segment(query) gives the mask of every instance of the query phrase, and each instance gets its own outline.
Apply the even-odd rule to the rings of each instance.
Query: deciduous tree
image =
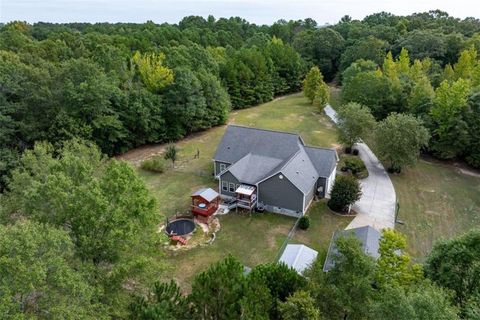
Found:
[[[423,125],[422,121],[410,115],[393,113],[382,121],[378,123],[375,133],[375,139],[379,156],[382,159],[388,162],[391,170],[400,172],[402,167],[415,164],[419,156],[421,148],[426,147],[430,136],[428,131]]]
[[[346,147],[351,148],[354,144],[358,142],[363,138],[367,137],[368,134],[374,131],[376,122],[369,109],[357,103],[352,102],[343,106],[337,111],[337,115],[339,132],[339,139]]]
[[[329,99],[329,89],[327,84],[323,80],[323,76],[318,67],[312,67],[306,77],[303,83],[303,87],[304,95],[309,99],[312,104],[315,103],[322,107],[328,103]]]
[[[75,269],[74,246],[66,232],[46,225],[28,221],[20,221],[12,225],[0,225],[0,313],[3,318],[19,319],[84,318],[105,318],[104,310],[95,304],[94,289],[87,284],[86,278]]]

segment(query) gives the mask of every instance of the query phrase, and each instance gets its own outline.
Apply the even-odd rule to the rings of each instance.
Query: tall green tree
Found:
[[[407,247],[406,237],[394,230],[387,229],[382,231],[382,236],[379,245],[379,252],[380,256],[377,261],[376,276],[376,282],[381,288],[400,286],[407,287],[413,283],[420,281],[423,277],[422,269],[420,265],[416,264],[412,265],[410,256],[405,252]]]
[[[291,296],[287,298],[286,302],[281,303],[280,310],[281,318],[285,320],[295,320],[299,319],[310,320],[317,320],[321,319],[319,310],[315,305],[314,299],[305,291],[300,290],[296,292]]]
[[[367,319],[371,309],[374,296],[374,290],[372,286],[374,275],[374,260],[363,252],[359,241],[353,237],[341,237],[336,240],[338,251],[334,258],[335,266],[328,272],[324,273],[322,261],[315,263],[308,275],[310,280],[309,287],[311,296],[315,299],[316,303],[319,308],[322,315],[325,319]]]
[[[350,66],[354,62],[360,59],[369,60],[381,65],[383,61],[388,47],[388,43],[373,36],[369,36],[356,40],[351,46],[347,46],[341,57],[340,64],[340,70],[344,70]]]
[[[245,278],[243,274],[243,266],[233,256],[228,256],[225,260],[212,264],[209,269],[197,275],[192,284],[192,292],[189,296],[189,301],[192,303],[195,315],[202,319],[229,319],[238,318],[241,309],[240,302],[243,295]]]
[[[351,102],[341,107],[337,112],[337,117],[338,121],[337,125],[339,129],[339,140],[347,147],[351,148],[355,143],[359,142],[362,138],[366,138],[369,133],[373,132],[376,124],[375,120],[368,108],[357,103]]]
[[[468,131],[467,126],[462,116],[468,107],[467,100],[471,88],[469,80],[459,79],[457,81],[450,83],[447,81],[443,81],[440,86],[435,91],[435,95],[434,105],[429,112],[433,122],[431,148],[437,156],[446,159],[452,158],[463,153],[468,142]]]
[[[274,264],[263,264],[255,267],[249,275],[249,280],[261,284],[268,289],[271,299],[270,310],[268,310],[271,318],[279,318],[279,303],[286,301],[287,297],[306,285],[305,279],[298,274],[295,270],[282,263],[278,263]]]
[[[385,119],[378,123],[375,133],[375,139],[379,156],[383,160],[387,161],[391,169],[398,172],[405,166],[414,165],[418,159],[421,148],[426,147],[430,137],[428,130],[423,125],[422,121],[410,115],[393,113]]]
[[[165,54],[162,53],[158,54],[151,53],[149,54],[142,54],[138,51],[133,55],[132,60],[133,64],[138,68],[138,71],[143,82],[148,89],[154,92],[158,92],[173,82],[174,78],[173,70],[165,66],[164,67]]]
[[[105,311],[95,301],[95,291],[87,282],[83,274],[75,268],[74,247],[68,235],[65,231],[41,224],[28,221],[20,221],[12,225],[0,225],[0,313],[4,319],[50,319],[54,318],[101,319],[106,319]]]
[[[318,67],[312,67],[309,72],[306,76],[303,83],[303,87],[304,95],[309,99],[312,104],[317,104],[322,107],[328,103],[330,95],[329,94],[329,89],[327,84],[323,80],[323,76]]]
[[[344,84],[342,91],[342,100],[346,102],[356,102],[370,108],[376,119],[384,119],[390,112],[394,111],[393,107],[394,101],[393,91],[391,81],[387,78],[379,71],[374,72],[370,71],[360,72]]]
[[[437,286],[432,284],[427,281],[423,281],[422,283],[412,286],[407,289],[396,287],[388,287],[381,291],[372,308],[371,319],[383,319],[408,320],[412,319],[421,320],[431,320],[435,319],[448,320],[460,319],[458,316],[458,310],[450,302],[448,293]]]
[[[175,282],[171,281],[170,283],[155,283],[152,291],[146,297],[142,296],[137,297],[130,307],[130,318],[137,320],[173,320],[187,318],[189,317],[188,311],[188,302],[185,296],[182,295],[179,288]]]
[[[425,269],[426,276],[440,286],[453,291],[453,302],[459,306],[464,315],[467,310],[472,313],[475,308],[477,313],[480,311],[479,305],[480,291],[480,231],[476,229],[465,234],[450,240],[442,241],[437,242],[427,258]]]

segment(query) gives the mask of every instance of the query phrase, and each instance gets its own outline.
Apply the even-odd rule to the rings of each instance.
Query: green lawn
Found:
[[[428,162],[421,160],[416,167],[406,170],[399,175],[391,175],[395,188],[400,207],[398,219],[404,221],[406,225],[397,225],[397,229],[405,234],[408,240],[410,253],[419,261],[428,253],[436,240],[443,238],[450,238],[465,232],[472,228],[480,226],[480,178],[468,176],[460,173],[451,165]]]
[[[184,291],[188,291],[191,283],[196,273],[206,269],[211,263],[222,259],[229,254],[231,254],[240,259],[243,264],[251,267],[263,263],[274,261],[279,249],[284,241],[295,220],[285,216],[267,213],[263,214],[256,214],[251,216],[232,213],[220,217],[221,230],[217,234],[216,240],[210,246],[199,247],[185,251],[167,252],[165,257],[169,269],[165,276],[165,281],[174,278]]]
[[[291,242],[292,243],[299,243],[307,245],[320,252],[325,251],[327,249],[334,231],[339,230],[344,230],[353,218],[351,217],[342,217],[334,214],[327,208],[326,199],[313,204],[308,213],[310,220],[310,227],[306,230],[297,230]]]
[[[263,214],[250,217],[233,213],[220,217],[221,229],[215,242],[211,246],[199,247],[188,251],[168,252],[158,258],[166,260],[168,271],[165,275],[166,280],[173,278],[177,280],[183,289],[187,290],[194,275],[212,263],[232,254],[239,258],[242,263],[251,267],[261,263],[273,262],[296,219],[274,214]],[[199,187],[208,186],[218,189],[218,182],[213,179],[213,168],[212,157],[226,126],[222,126],[196,134],[177,143],[179,150],[179,159],[174,168],[162,174],[151,173],[138,169],[140,174],[159,203],[159,214],[163,217],[188,210],[190,202],[190,194]],[[259,106],[232,112],[228,123],[268,129],[279,130],[299,133],[307,144],[326,147],[336,147],[336,129],[319,108],[310,105],[300,93],[280,98]],[[307,231],[302,231],[293,240],[302,241],[319,250],[326,248],[333,231],[349,224],[346,220],[327,212],[325,205],[321,203],[314,206],[309,213],[312,217],[312,227]],[[197,148],[200,152],[200,159],[194,159]]]

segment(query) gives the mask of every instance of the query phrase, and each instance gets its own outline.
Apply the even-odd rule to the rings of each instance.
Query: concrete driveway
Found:
[[[346,229],[350,229],[368,225],[380,230],[387,228],[395,228],[396,195],[393,185],[389,176],[381,163],[365,143],[359,143],[355,146],[359,151],[359,156],[364,162],[370,175],[365,179],[360,180],[362,191],[362,195],[359,201],[354,204],[353,208],[358,214],[347,227]],[[328,104],[324,110],[327,115],[334,123],[337,123],[336,111]]]

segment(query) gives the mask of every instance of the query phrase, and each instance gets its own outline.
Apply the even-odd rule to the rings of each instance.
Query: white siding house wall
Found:
[[[337,166],[335,166],[335,167],[331,174],[327,180],[327,184],[326,187],[327,189],[326,196],[324,197],[328,198],[330,197],[330,193],[334,183],[336,175]]]

